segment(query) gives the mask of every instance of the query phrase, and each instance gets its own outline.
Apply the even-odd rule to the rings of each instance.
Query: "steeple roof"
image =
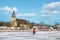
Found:
[[[17,17],[15,15],[15,11],[13,11],[12,16],[13,17]]]

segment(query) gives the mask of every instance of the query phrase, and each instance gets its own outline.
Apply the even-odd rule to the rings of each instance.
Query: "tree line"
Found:
[[[32,28],[34,27],[32,26],[41,26],[52,27],[55,29],[57,29],[57,25],[60,25],[58,22],[55,22],[54,25],[47,24],[43,22],[37,23],[32,22],[28,24],[32,25],[29,27]],[[11,26],[11,22],[10,21],[8,22],[0,21],[0,26],[5,26],[10,27]]]

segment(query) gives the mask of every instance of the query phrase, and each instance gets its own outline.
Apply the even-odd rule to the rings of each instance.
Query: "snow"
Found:
[[[49,32],[45,31],[40,31],[42,32],[37,32],[36,34],[32,34],[32,32],[0,32],[0,40],[60,40],[60,31],[50,31],[52,32],[48,31]]]

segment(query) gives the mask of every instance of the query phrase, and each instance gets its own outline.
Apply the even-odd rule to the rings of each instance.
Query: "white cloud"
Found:
[[[2,9],[7,12],[11,11],[11,8],[10,8],[7,6],[3,8]]]
[[[17,11],[19,10],[15,7],[13,7],[12,9],[13,11]]]
[[[3,7],[0,7],[0,11],[10,12],[14,11],[18,11],[19,10],[15,7],[11,8],[7,6]]]
[[[31,13],[27,13],[21,14],[22,13],[15,15],[17,16],[27,16],[31,17],[32,16],[37,16],[37,14]]]
[[[54,2],[46,4],[43,5],[41,13],[46,14],[59,14],[60,12],[60,2]]]

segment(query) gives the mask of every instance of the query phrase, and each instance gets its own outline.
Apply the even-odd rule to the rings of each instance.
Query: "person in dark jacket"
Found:
[[[33,28],[33,34],[37,33],[36,32],[36,28]]]

